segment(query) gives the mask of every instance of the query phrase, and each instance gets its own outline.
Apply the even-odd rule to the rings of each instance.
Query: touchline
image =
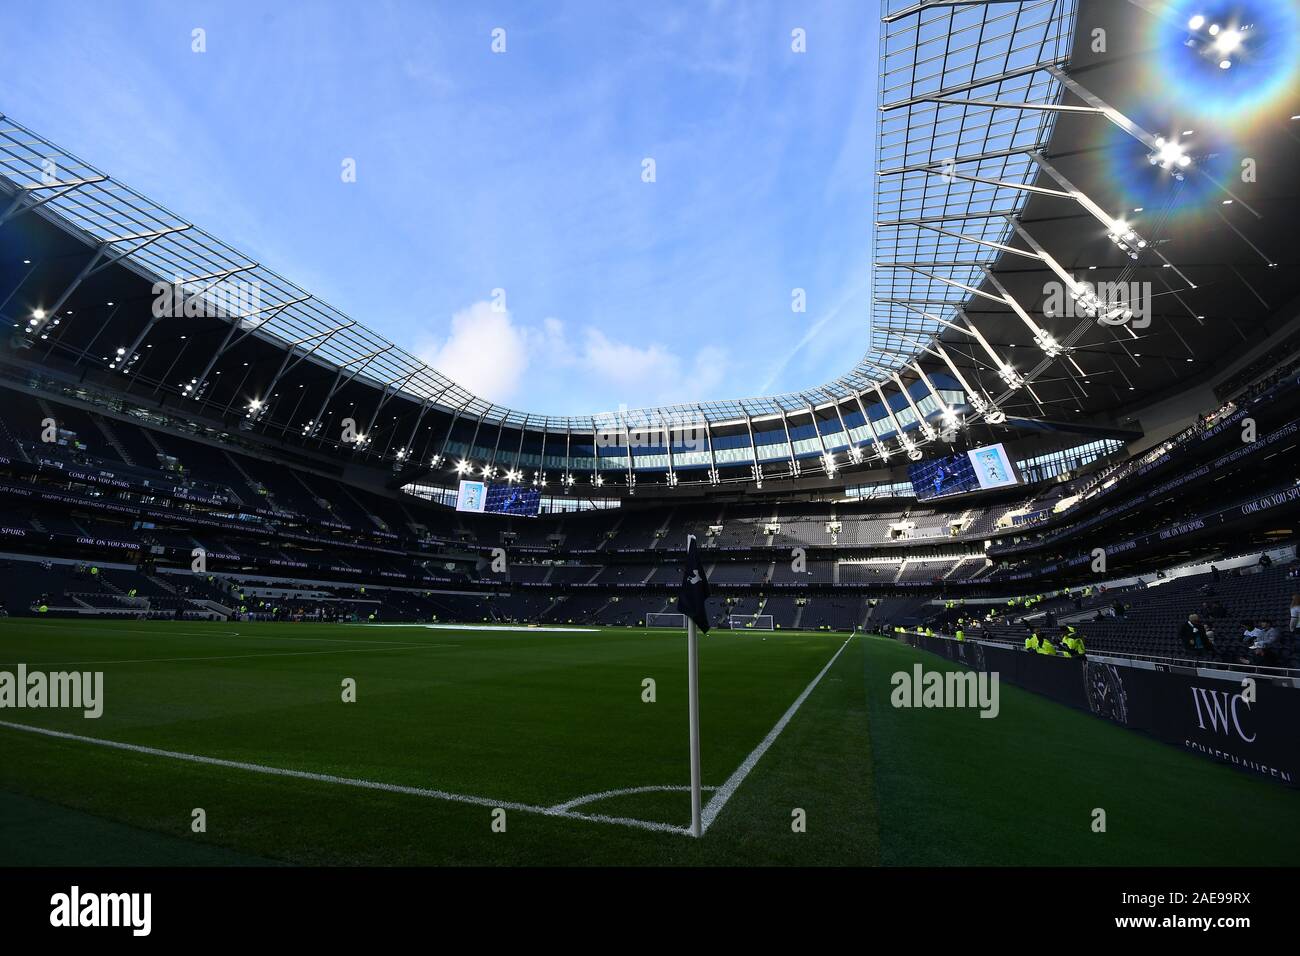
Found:
[[[62,671],[58,672],[28,671],[26,664],[18,663],[15,671],[0,671],[0,708],[24,709],[65,708],[82,709],[84,718],[98,719],[103,713],[103,672]]]

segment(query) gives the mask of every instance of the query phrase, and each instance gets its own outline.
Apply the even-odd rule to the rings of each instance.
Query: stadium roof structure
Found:
[[[971,425],[1074,428],[1114,426],[1120,410],[1184,386],[1213,357],[1241,347],[1297,292],[1294,271],[1279,268],[1287,224],[1299,210],[1288,178],[1272,179],[1268,215],[1217,180],[1211,149],[1180,142],[1184,119],[1140,84],[1142,64],[1170,37],[1184,46],[1199,40],[1167,5],[1085,0],[1090,31],[1077,37],[1075,0],[886,0],[883,6],[874,237],[875,267],[869,350],[849,373],[817,387],[787,394],[572,417],[538,415],[490,403],[381,335],[200,228],[5,116],[0,123],[0,212],[0,309],[16,330],[10,359],[51,370],[66,364],[81,388],[96,384],[211,422],[226,423],[312,448],[389,461],[403,482],[441,471],[574,485],[578,474],[597,484],[750,481],[839,471],[924,455],[923,446]],[[1267,128],[1253,138],[1251,155],[1279,169],[1298,165],[1294,138]],[[1098,271],[1116,289],[1154,288],[1161,308],[1097,293],[1079,272]],[[158,312],[160,287],[176,291],[172,311]],[[1150,177],[1134,184],[1115,172],[1127,164]],[[1161,124],[1159,137],[1131,117]]]

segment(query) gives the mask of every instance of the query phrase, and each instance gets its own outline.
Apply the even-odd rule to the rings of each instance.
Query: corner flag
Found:
[[[702,788],[701,779],[698,640],[697,629],[707,633],[709,625],[706,603],[709,591],[695,536],[688,534],[687,549],[682,586],[677,606],[687,619],[689,745],[690,751],[691,835],[698,838],[703,835],[702,814]]]
[[[707,633],[709,629],[709,622],[706,602],[709,596],[708,583],[700,557],[695,535],[688,535],[687,550],[683,579],[678,601],[678,610],[696,624],[701,631]]]

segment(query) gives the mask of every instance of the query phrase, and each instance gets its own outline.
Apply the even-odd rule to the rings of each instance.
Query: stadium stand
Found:
[[[73,201],[121,218],[122,195],[102,187],[95,171],[34,132],[12,123],[0,135],[11,156],[0,187],[18,197],[49,155],[87,179],[34,212],[16,205],[0,266],[11,339],[0,355],[0,597],[8,614],[239,617],[325,620],[643,624],[646,615],[671,610],[688,534],[705,554],[713,620],[764,613],[781,629],[943,627],[975,619],[983,637],[1021,642],[1026,628],[1075,625],[1099,651],[1175,656],[1181,619],[1198,608],[1213,625],[1219,658],[1240,658],[1251,617],[1287,623],[1300,471],[1300,337],[1276,307],[1300,294],[1300,270],[1252,269],[1252,298],[1197,288],[1207,314],[1235,310],[1237,327],[1262,329],[1256,340],[1213,322],[1187,330],[1156,322],[1145,333],[1141,395],[1074,383],[1075,375],[1041,375],[1071,354],[1111,355],[1113,331],[1096,322],[1062,351],[1048,333],[1021,341],[1027,313],[995,304],[1041,292],[1041,276],[1006,272],[982,317],[989,349],[1043,350],[1045,365],[971,358],[960,330],[899,303],[917,290],[882,275],[880,343],[872,361],[818,392],[651,410],[651,418],[701,430],[703,442],[660,436],[636,449],[629,430],[602,441],[593,418],[534,417],[485,403],[355,321],[328,307],[136,193],[128,215],[160,235],[84,284],[67,258],[17,269],[20,248],[85,248]],[[150,279],[174,262],[201,262],[263,282],[274,317],[251,325],[230,314],[153,316],[132,308],[86,323],[99,301],[148,303]],[[1010,235],[1078,256],[1075,199],[1052,189],[1018,197],[1025,217],[975,243],[954,237],[992,283]],[[1004,447],[1011,482],[955,492],[910,482],[910,464]],[[886,259],[921,242],[932,259],[952,259],[951,250],[915,233],[909,175],[881,177],[877,197]],[[1074,148],[1055,149],[1056,174],[994,151],[985,178],[1056,183],[1067,173],[1081,190],[1109,184]],[[533,514],[474,513],[454,509],[465,476],[536,492]],[[907,124],[903,112],[882,114],[881,135],[926,152],[935,129]],[[1043,117],[1034,143],[1086,143],[1082,116]],[[1125,255],[1125,267],[1159,271],[1176,251],[1169,236],[1155,265]],[[34,314],[27,299],[61,300],[59,315]],[[1219,580],[1179,571],[1220,561]],[[1269,654],[1282,667],[1294,660],[1288,639]],[[1268,551],[1275,565],[1260,571],[1238,567]],[[969,205],[973,182],[946,183]],[[976,140],[994,135],[980,112]],[[988,380],[1000,361],[1004,390]]]

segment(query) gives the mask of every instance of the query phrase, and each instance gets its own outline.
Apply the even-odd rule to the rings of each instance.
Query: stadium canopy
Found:
[[[16,332],[5,359],[98,394],[115,393],[217,429],[232,426],[312,449],[390,463],[399,483],[472,474],[523,482],[610,485],[709,483],[835,473],[923,455],[972,425],[1103,432],[1123,421],[1122,413],[1180,389],[1219,355],[1243,348],[1296,292],[1295,271],[1278,267],[1296,205],[1290,176],[1230,189],[1240,154],[1267,169],[1297,169],[1296,141],[1285,125],[1298,104],[1256,99],[1243,107],[1221,88],[1229,76],[1242,100],[1284,67],[1248,55],[1292,26],[1284,4],[1258,3],[1255,19],[1224,24],[1236,37],[1234,72],[1216,62],[1223,39],[1189,23],[1187,3],[1085,3],[1082,22],[1072,0],[886,1],[882,15],[878,146],[874,196],[874,277],[869,349],[852,370],[821,386],[786,394],[569,417],[539,415],[495,405],[296,284],[8,117],[0,119],[0,301]],[[1189,51],[1208,54],[1207,77],[1177,58]],[[174,310],[158,315],[158,282],[175,290]],[[1178,84],[1208,91],[1202,99],[1175,96]],[[1219,103],[1219,116],[1204,117],[1203,102]]]

